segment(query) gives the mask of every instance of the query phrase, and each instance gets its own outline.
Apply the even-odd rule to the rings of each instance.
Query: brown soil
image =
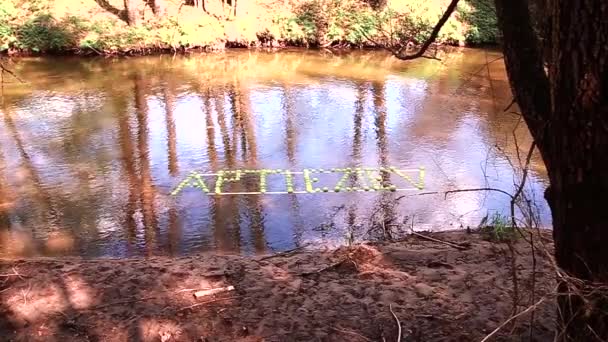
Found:
[[[403,341],[479,341],[511,315],[513,292],[510,252],[506,244],[486,242],[481,235],[462,232],[448,232],[431,235],[443,240],[468,243],[468,249],[462,250],[413,236],[401,242],[365,244],[329,251],[302,250],[269,258],[232,256],[200,255],[177,258],[158,257],[145,259],[114,260],[48,259],[0,261],[0,340],[33,341],[359,341],[397,341],[398,327],[392,310],[402,325]],[[554,313],[552,300],[535,310],[534,330],[529,330],[530,316],[525,315],[503,329],[492,340],[519,340],[532,332],[534,341],[552,340]],[[520,311],[533,302],[530,293],[532,258],[529,246],[521,239],[515,244]],[[535,300],[548,293],[555,283],[547,257],[538,251]],[[234,291],[194,299],[193,290],[235,286]],[[537,240],[551,250],[550,234]]]

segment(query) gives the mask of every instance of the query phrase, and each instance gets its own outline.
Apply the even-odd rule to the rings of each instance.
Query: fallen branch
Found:
[[[242,296],[232,296],[234,297],[230,297],[220,298],[203,302],[194,304],[189,306],[178,309],[177,312],[179,312],[190,309],[200,306],[215,302],[239,298]]]
[[[193,294],[196,299],[197,297],[197,299],[201,297],[213,295],[225,292],[234,291],[236,287],[232,286],[229,286],[225,287],[210,289],[198,291]]]
[[[428,236],[418,233],[412,230],[411,233],[416,236],[426,240],[438,243],[444,244],[451,247],[461,250],[465,250],[469,249],[469,247],[462,245],[442,240],[441,240]]]
[[[397,316],[393,310],[392,308],[392,304],[389,304],[389,309],[395,320],[398,327],[398,333],[397,342],[401,342],[402,330],[401,324]]]

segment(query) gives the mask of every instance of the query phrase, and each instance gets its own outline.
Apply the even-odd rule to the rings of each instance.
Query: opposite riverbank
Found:
[[[533,254],[528,243],[520,238],[513,243],[513,255],[505,243],[489,242],[483,234],[455,231],[411,236],[397,242],[363,244],[331,250],[315,250],[301,249],[269,256],[196,255],[176,258],[156,257],[145,259],[105,259],[85,260],[76,258],[5,260],[0,262],[0,336],[17,341],[285,341],[396,341],[399,334],[407,341],[480,341],[512,315],[514,295],[518,298],[518,311],[523,310],[554,288],[555,279],[549,258],[538,250]],[[532,333],[534,340],[549,340],[553,337],[554,303],[548,299],[535,310],[534,328],[529,330],[530,316],[523,316],[494,335],[491,340],[517,340]],[[551,254],[553,246],[550,231],[537,234],[536,245]],[[203,293],[197,298],[192,294],[205,289],[220,289]],[[513,274],[517,278],[518,290],[514,291]],[[528,290],[533,282],[534,294]],[[533,273],[533,258],[537,265]]]
[[[342,1],[330,0],[280,0],[232,1],[210,0],[200,1],[144,0],[38,0],[34,1],[8,0],[0,3],[0,53],[11,55],[50,54],[109,55],[133,55],[194,50],[219,50],[229,47],[283,47],[287,46],[332,48],[387,47],[397,48],[424,41],[450,1],[394,0],[387,1],[355,0]],[[455,14],[442,29],[436,42],[456,45],[496,43],[496,19],[491,2],[484,0],[461,1]]]

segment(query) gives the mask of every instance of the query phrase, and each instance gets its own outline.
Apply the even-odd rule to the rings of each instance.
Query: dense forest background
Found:
[[[227,47],[263,46],[270,47],[295,46],[345,48],[357,47],[392,46],[396,44],[416,44],[424,41],[449,3],[444,0],[184,0],[5,0],[0,3],[0,52],[11,54],[56,53],[108,54],[147,53],[161,50],[220,49]],[[460,2],[455,13],[443,27],[437,41],[443,44],[484,44],[497,42],[496,15],[492,0],[468,0]]]

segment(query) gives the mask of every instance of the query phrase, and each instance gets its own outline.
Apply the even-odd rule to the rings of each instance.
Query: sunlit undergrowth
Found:
[[[215,49],[230,46],[271,46],[360,47],[381,45],[389,40],[398,40],[415,44],[424,41],[447,4],[445,0],[394,0],[379,8],[370,6],[370,0],[297,0],[293,1],[257,0],[236,14],[216,13],[206,9],[185,6],[179,1],[167,1],[168,7],[162,16],[153,15],[150,8],[142,10],[142,21],[137,25],[128,26],[123,14],[124,6],[123,1],[75,0],[5,0],[0,3],[0,52],[15,54],[42,53],[70,53],[103,54],[143,53],[162,50],[185,50],[195,48]],[[496,41],[495,18],[489,0],[468,0],[462,2],[457,13],[445,25],[439,37],[439,42],[452,44],[477,43],[490,43]],[[103,9],[99,3],[107,3]]]

